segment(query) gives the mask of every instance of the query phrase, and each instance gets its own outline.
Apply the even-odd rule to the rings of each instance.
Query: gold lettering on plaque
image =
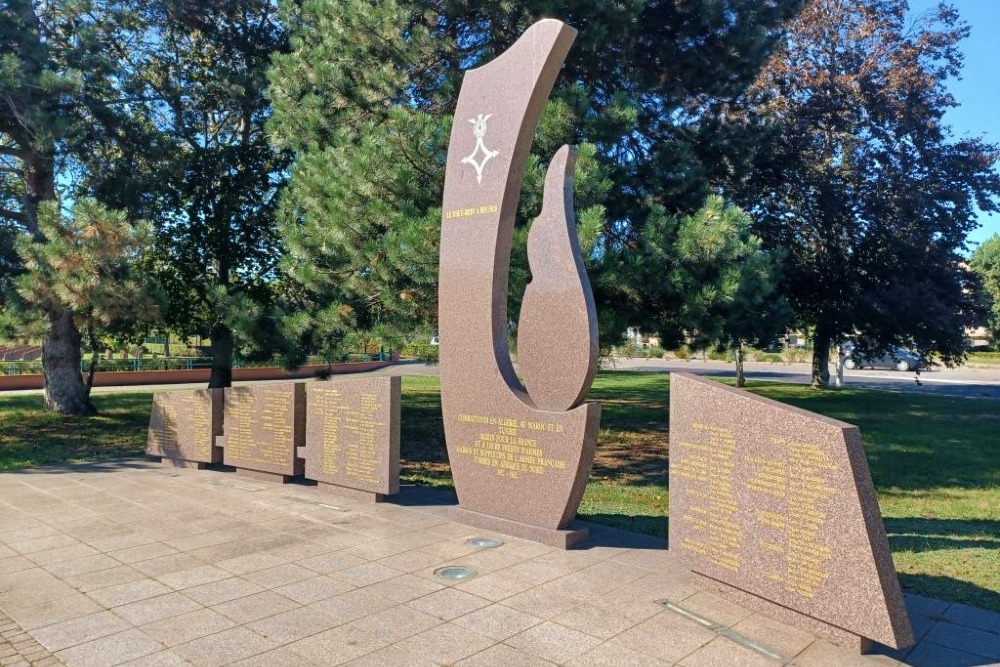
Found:
[[[543,475],[548,469],[565,470],[567,465],[565,460],[547,457],[536,435],[547,433],[564,433],[564,425],[557,422],[538,422],[491,416],[461,414],[456,418],[460,422],[493,426],[493,431],[483,431],[472,445],[460,445],[456,451],[461,455],[471,457],[476,465],[494,469],[496,476],[518,479],[521,474]]]

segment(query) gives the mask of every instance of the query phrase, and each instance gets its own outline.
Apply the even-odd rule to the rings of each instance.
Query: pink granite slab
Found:
[[[308,384],[305,448],[305,476],[321,483],[366,492],[378,497],[399,492],[400,426],[400,377],[373,377],[361,379],[332,379]]]
[[[216,437],[222,434],[223,420],[223,389],[209,389],[207,390],[162,392],[154,395],[147,436],[146,453],[151,456],[160,457],[176,465],[219,463],[222,459],[222,450],[217,446]]]
[[[669,547],[684,556],[693,571],[746,593],[738,601],[746,605],[755,597],[837,630],[825,635],[836,641],[852,634],[898,648],[914,643],[859,431],[855,426],[773,401],[705,379],[681,373],[670,374],[670,506]],[[839,641],[859,648],[864,643]],[[797,618],[786,615],[782,620],[793,623]],[[817,632],[815,622],[805,629]]]
[[[225,390],[224,429],[224,463],[239,469],[287,477],[303,474],[303,461],[297,457],[297,447],[304,445],[305,425],[305,383],[279,383],[229,388]]]

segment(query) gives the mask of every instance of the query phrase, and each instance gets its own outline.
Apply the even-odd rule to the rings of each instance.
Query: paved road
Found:
[[[920,385],[915,384],[915,373],[886,370],[861,370],[845,371],[845,386],[928,394],[1000,399],[1000,370],[959,368],[924,371],[920,374]],[[700,375],[709,375],[719,377],[736,377],[733,363],[709,361],[671,361],[640,359],[617,360],[613,368],[660,372],[680,371]],[[803,363],[788,364],[747,363],[744,370],[748,379],[779,382],[808,384],[811,379],[811,365]]]
[[[1000,399],[1000,369],[977,369],[961,368],[926,371],[921,373],[919,387],[914,381],[915,373],[884,370],[865,370],[845,371],[846,386],[939,395]],[[616,361],[610,368],[656,372],[682,371],[694,374],[721,377],[736,377],[733,363],[710,361],[666,361],[654,359],[625,359]],[[808,384],[811,377],[810,365],[805,363],[791,364],[748,363],[745,368],[748,379],[766,381]],[[438,375],[438,366],[414,362],[403,363],[366,373],[370,375],[431,376]],[[204,383],[188,384],[93,388],[94,393],[204,388]],[[0,395],[37,394],[41,390],[4,392]],[[256,381],[256,383],[285,382],[288,380]],[[235,382],[236,387],[254,382]]]

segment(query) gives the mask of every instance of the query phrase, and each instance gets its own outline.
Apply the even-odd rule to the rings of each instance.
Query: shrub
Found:
[[[673,351],[673,355],[678,359],[682,360],[686,360],[691,358],[691,352],[690,348],[686,345],[685,345]]]
[[[648,358],[655,358],[660,359],[664,358],[665,351],[662,347],[658,346],[653,346],[646,349],[646,351]]]

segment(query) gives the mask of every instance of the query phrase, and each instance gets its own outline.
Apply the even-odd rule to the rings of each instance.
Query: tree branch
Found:
[[[7,218],[23,224],[27,222],[27,217],[24,213],[2,208],[0,208],[0,218]]]

